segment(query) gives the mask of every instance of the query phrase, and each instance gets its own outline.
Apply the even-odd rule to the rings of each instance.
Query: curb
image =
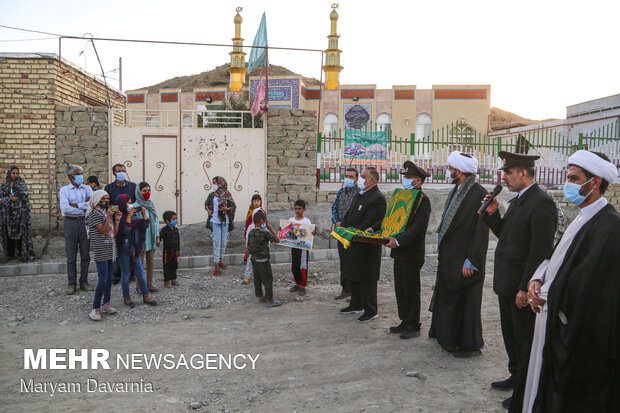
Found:
[[[58,263],[40,262],[28,263],[0,266],[0,277],[7,277],[31,275],[58,274],[66,274],[66,270],[67,266],[65,262]],[[179,257],[179,269],[196,269],[201,268],[206,269],[213,268],[213,255],[207,255],[205,256],[199,256]],[[309,258],[310,261],[330,261],[339,259],[337,249],[320,249],[310,251]],[[270,261],[274,264],[281,264],[291,262],[291,255],[290,251],[276,251],[270,253]],[[240,266],[243,261],[243,254],[228,254],[223,256],[222,261],[228,266]],[[426,244],[426,255],[432,255],[437,253],[437,244]],[[154,268],[158,270],[162,269],[162,261],[158,258],[154,263]],[[384,247],[382,250],[382,257],[389,257],[390,249]],[[495,248],[496,241],[489,241],[489,252]],[[89,270],[95,270],[96,266],[94,261],[90,261]],[[90,271],[90,273],[96,273],[96,271]]]

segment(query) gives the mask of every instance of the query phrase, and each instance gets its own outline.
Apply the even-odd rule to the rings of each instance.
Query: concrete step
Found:
[[[7,265],[0,265],[0,277],[6,277],[28,275],[59,274],[66,274],[66,262],[36,262],[32,263],[27,263]],[[205,256],[197,256],[179,257],[179,268],[184,269],[213,268],[213,255],[207,255]],[[338,249],[317,249],[310,251],[309,258],[310,261],[323,261],[338,260]],[[291,258],[290,250],[282,250],[283,248],[279,250],[272,251],[270,257],[271,262],[275,264],[280,264],[290,262]],[[243,254],[227,254],[222,259],[224,264],[232,266],[240,266],[243,262]],[[437,253],[437,244],[426,244],[426,255],[432,255]],[[94,261],[91,261],[89,267],[89,273],[96,273],[96,266]],[[390,249],[384,247],[382,251],[382,257],[389,257]],[[155,269],[162,269],[162,260],[158,259],[155,262]],[[496,241],[489,241],[489,250],[495,249]],[[78,275],[79,273],[79,263],[78,265]]]

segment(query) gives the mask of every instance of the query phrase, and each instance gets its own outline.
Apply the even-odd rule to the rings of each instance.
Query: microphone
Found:
[[[491,193],[488,199],[485,201],[477,212],[478,215],[482,215],[482,214],[496,196],[501,192],[503,188],[502,185],[496,185],[492,192]]]

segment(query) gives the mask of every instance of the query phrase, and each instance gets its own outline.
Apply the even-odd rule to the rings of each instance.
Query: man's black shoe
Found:
[[[402,339],[405,339],[416,338],[420,336],[420,330],[417,330],[412,327],[408,326],[402,333],[399,337]]]
[[[514,387],[514,376],[510,376],[508,379],[501,381],[492,382],[491,385],[492,388],[498,390],[505,390],[503,391],[512,390]]]
[[[389,331],[392,333],[399,334],[405,331],[407,324],[403,321],[397,326],[395,326],[389,327]]]
[[[512,396],[510,396],[501,403],[504,408],[506,409],[510,409],[511,404]]]
[[[355,309],[350,306],[349,306],[340,310],[340,312],[342,315],[355,314],[362,314],[364,310],[360,309]]]
[[[368,322],[374,319],[378,318],[378,314],[369,314],[365,313],[357,319],[357,322],[363,323]]]

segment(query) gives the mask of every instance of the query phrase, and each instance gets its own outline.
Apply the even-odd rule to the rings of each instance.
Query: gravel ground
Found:
[[[497,301],[491,290],[491,276],[486,279],[482,308],[485,348],[482,356],[469,359],[456,359],[427,337],[430,320],[429,305],[436,268],[436,258],[429,257],[422,271],[422,337],[410,340],[401,340],[387,330],[397,322],[391,259],[384,259],[378,293],[380,318],[368,324],[354,323],[355,316],[341,316],[337,311],[346,304],[332,298],[340,291],[337,261],[311,263],[307,296],[301,297],[288,291],[292,279],[288,264],[274,265],[274,295],[283,301],[281,308],[269,309],[256,303],[252,285],[245,286],[240,283],[241,267],[230,267],[222,277],[214,277],[205,270],[180,271],[181,286],[153,294],[160,305],[153,308],[139,303],[133,310],[123,306],[119,285],[113,287],[112,304],[120,310],[117,315],[104,315],[103,322],[91,322],[87,316],[91,306],[92,293],[82,293],[69,297],[64,295],[65,276],[25,276],[0,278],[0,392],[4,411],[35,411],[99,412],[122,411],[160,412],[248,412],[281,411],[377,412],[400,411],[435,412],[503,412],[500,403],[508,394],[490,389],[490,381],[505,378],[507,361],[501,338]],[[134,353],[161,354],[247,353],[261,356],[255,370],[163,370],[23,370],[23,348],[107,348],[111,355]],[[114,382],[143,380],[153,384],[154,393],[55,393],[22,393],[19,386],[22,378],[44,381],[84,381],[88,378]],[[161,271],[156,271],[157,287],[161,286]],[[489,259],[488,274],[493,265]]]

